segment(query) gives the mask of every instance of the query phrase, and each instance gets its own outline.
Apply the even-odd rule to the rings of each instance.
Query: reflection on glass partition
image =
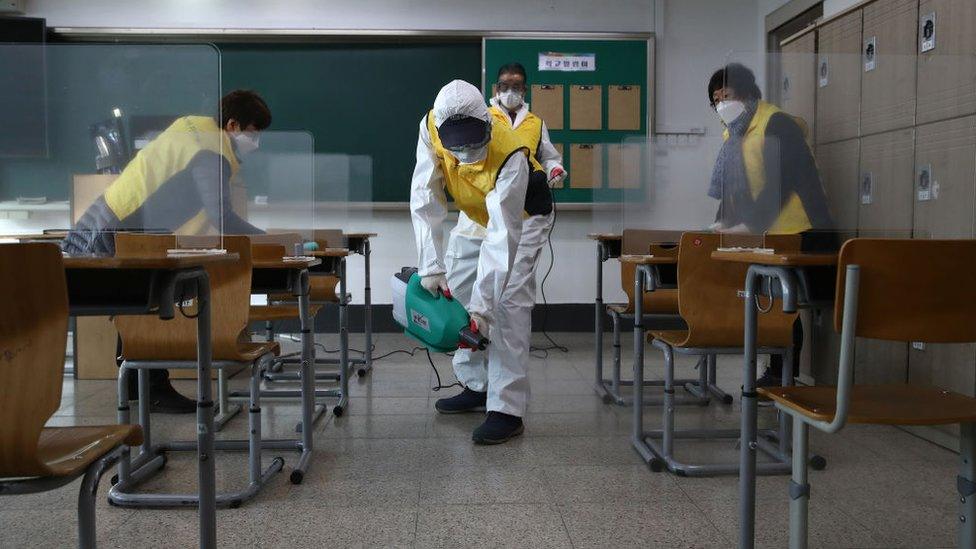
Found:
[[[233,149],[219,122],[220,96],[219,55],[215,47],[203,45],[39,44],[35,45],[0,45],[0,66],[12,66],[30,59],[32,75],[21,74],[31,82],[0,87],[0,101],[6,105],[20,104],[15,96],[29,91],[23,87],[32,82],[36,89],[28,90],[42,98],[35,106],[7,119],[0,142],[45,142],[30,155],[7,149],[0,150],[0,199],[27,205],[46,204],[56,213],[65,204],[66,218],[40,215],[42,226],[31,225],[31,230],[72,229],[65,243],[65,251],[77,254],[113,254],[115,231],[130,231],[209,234],[215,237],[209,244],[219,249],[223,218],[223,182],[233,161]]]

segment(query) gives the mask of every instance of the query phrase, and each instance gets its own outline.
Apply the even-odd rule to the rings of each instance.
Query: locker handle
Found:
[[[617,89],[621,91],[630,91],[632,88],[632,86],[626,85],[619,85],[621,86],[617,86]]]
[[[542,85],[540,85],[540,89],[545,90],[554,90],[555,88],[555,86],[554,85],[544,84]]]
[[[594,147],[594,145],[590,144],[580,144],[576,146],[580,149],[593,149]]]
[[[582,85],[578,86],[578,89],[582,91],[590,91],[594,89],[594,86],[590,85]]]

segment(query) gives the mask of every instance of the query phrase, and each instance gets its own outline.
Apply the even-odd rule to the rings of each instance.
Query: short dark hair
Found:
[[[758,100],[762,98],[762,94],[756,82],[755,75],[750,69],[739,63],[731,63],[718,70],[712,75],[708,85],[708,101],[714,107],[713,93],[725,87],[733,89],[737,98],[749,100]]]
[[[258,130],[263,130],[270,126],[272,119],[270,110],[265,101],[255,91],[238,89],[230,92],[221,99],[220,112],[221,128],[225,128],[228,122],[232,119],[238,122],[242,130],[252,126]]]
[[[526,71],[524,67],[521,63],[516,62],[512,62],[503,65],[499,68],[498,73],[496,78],[500,79],[503,74],[511,74],[518,75],[522,76],[523,80],[527,80]]]

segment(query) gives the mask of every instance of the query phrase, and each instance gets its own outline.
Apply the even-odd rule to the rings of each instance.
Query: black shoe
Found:
[[[484,412],[486,408],[487,392],[479,392],[464,388],[461,393],[453,397],[439,399],[435,403],[435,409],[442,414],[453,414],[475,412]]]
[[[150,390],[150,412],[166,414],[186,414],[195,413],[197,409],[197,402],[180,394],[167,380],[165,383],[151,385]]]
[[[472,439],[476,444],[488,445],[501,444],[523,433],[524,428],[522,418],[500,412],[490,411],[485,421],[473,432]]]

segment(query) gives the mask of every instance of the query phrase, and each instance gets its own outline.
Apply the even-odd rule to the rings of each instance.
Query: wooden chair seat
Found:
[[[42,429],[38,443],[37,457],[50,471],[51,476],[73,476],[82,473],[87,467],[110,451],[122,444],[133,447],[143,444],[143,435],[141,427],[137,425],[109,425],[103,426],[55,427]]]
[[[261,306],[250,306],[249,319],[252,322],[258,322],[279,321],[295,319],[299,319],[299,307],[296,305],[265,305]],[[318,305],[312,305],[310,309],[311,314],[313,318],[322,307]]]
[[[976,399],[953,392],[933,387],[902,384],[883,385],[853,385],[848,418],[849,423],[900,425],[938,425],[976,421]],[[805,416],[819,421],[830,421],[834,418],[836,407],[836,388],[827,386],[796,386],[792,387],[758,388],[760,394]]]
[[[244,341],[239,344],[239,355],[233,360],[239,362],[253,362],[262,356],[269,353],[276,356],[280,354],[280,344],[277,342],[256,342]]]
[[[689,330],[662,330],[648,332],[648,341],[656,339],[678,348],[741,348],[744,337],[744,333],[740,331],[737,340],[734,335],[729,339],[727,331],[711,333],[707,331],[701,331],[695,334],[697,338],[693,342]],[[780,332],[764,331],[759,331],[757,339],[757,345],[762,348],[784,348],[792,345],[792,339],[783,337]]]
[[[643,303],[643,310],[645,314],[659,314],[678,315],[678,290],[674,289],[661,289],[656,291],[645,293]],[[611,304],[607,307],[619,314],[633,314],[635,310],[633,301],[627,303]]]
[[[310,301],[322,303],[338,303],[339,299],[336,289],[339,283],[339,277],[328,275],[321,275],[309,276],[310,296]],[[269,301],[274,302],[293,302],[297,300],[294,295],[286,293],[268,294]]]

